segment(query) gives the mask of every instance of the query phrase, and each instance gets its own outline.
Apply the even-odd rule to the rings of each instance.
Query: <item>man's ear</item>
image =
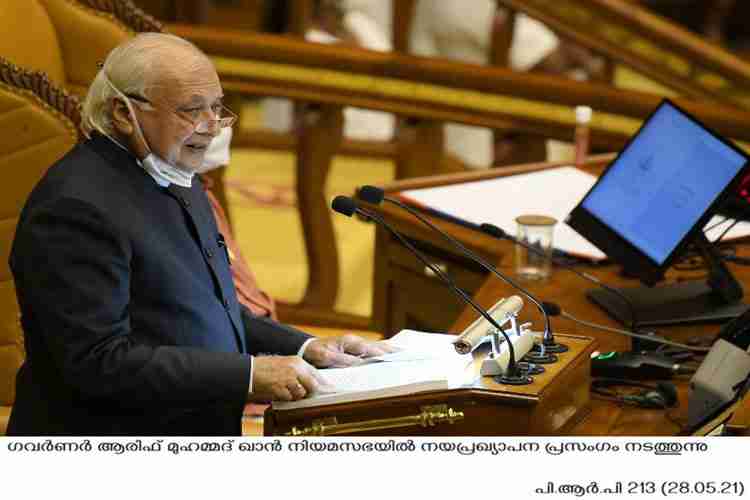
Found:
[[[112,124],[116,131],[120,134],[127,137],[132,137],[135,131],[131,115],[127,104],[119,97],[112,98]]]
[[[133,121],[135,119],[131,114],[127,105],[122,98],[116,97],[112,101],[112,124],[117,134],[124,140],[128,147],[138,158],[142,159],[147,156],[149,151],[147,146],[144,142],[145,139],[137,131],[136,126]]]

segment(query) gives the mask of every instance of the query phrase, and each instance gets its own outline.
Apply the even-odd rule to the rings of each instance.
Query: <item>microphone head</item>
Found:
[[[381,189],[374,186],[369,185],[365,185],[360,188],[357,192],[358,198],[371,204],[375,205],[379,205],[383,201],[384,197],[384,191]]]
[[[543,301],[541,304],[544,311],[548,316],[557,316],[561,314],[562,310],[560,306],[552,302]]]
[[[497,238],[502,239],[509,238],[506,232],[500,228],[492,224],[488,223],[483,223],[480,225],[480,229],[487,234]]]
[[[357,208],[356,204],[352,198],[341,195],[334,198],[331,205],[333,210],[348,217],[350,217],[356,212]]]

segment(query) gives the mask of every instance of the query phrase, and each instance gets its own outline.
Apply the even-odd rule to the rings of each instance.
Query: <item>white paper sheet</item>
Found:
[[[452,335],[440,335],[410,330],[404,330],[387,341],[402,348],[402,360],[395,360],[365,364],[360,366],[319,370],[319,374],[336,391],[323,394],[316,394],[308,398],[293,402],[273,402],[275,409],[288,409],[387,397],[431,390],[441,390],[460,386],[471,381],[472,374],[467,371],[467,367],[472,360],[471,355],[459,355],[451,343],[456,337]]]
[[[400,349],[399,351],[367,359],[370,362],[401,362],[431,359],[452,358],[458,355],[452,343],[456,340],[456,335],[451,335],[437,334],[412,330],[403,330],[384,342]]]
[[[597,260],[605,258],[605,254],[564,223],[565,219],[595,183],[596,177],[573,167],[562,167],[531,173],[445,186],[403,191],[401,195],[422,205],[474,224],[492,223],[512,235],[516,234],[517,226],[514,218],[524,214],[536,214],[552,216],[558,220],[554,236],[554,247],[565,252]],[[729,239],[750,235],[750,223],[743,222],[736,225],[724,238]],[[727,226],[723,224],[706,233],[710,240],[716,239]],[[709,227],[721,221],[722,217],[713,217],[705,227]]]

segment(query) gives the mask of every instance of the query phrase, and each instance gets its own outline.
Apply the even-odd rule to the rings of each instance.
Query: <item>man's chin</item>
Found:
[[[181,158],[181,160],[175,164],[179,169],[185,172],[194,174],[201,173],[201,167],[203,164],[203,154],[201,154],[199,160],[198,157],[194,158],[192,156],[196,156],[198,155],[193,155],[189,158]]]

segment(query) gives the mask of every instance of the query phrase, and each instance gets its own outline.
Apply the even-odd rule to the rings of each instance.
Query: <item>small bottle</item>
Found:
[[[583,165],[589,153],[590,141],[590,130],[589,126],[592,118],[592,108],[587,106],[577,106],[575,109],[576,125],[574,137],[575,153],[575,158],[574,162],[575,166],[579,167]]]

